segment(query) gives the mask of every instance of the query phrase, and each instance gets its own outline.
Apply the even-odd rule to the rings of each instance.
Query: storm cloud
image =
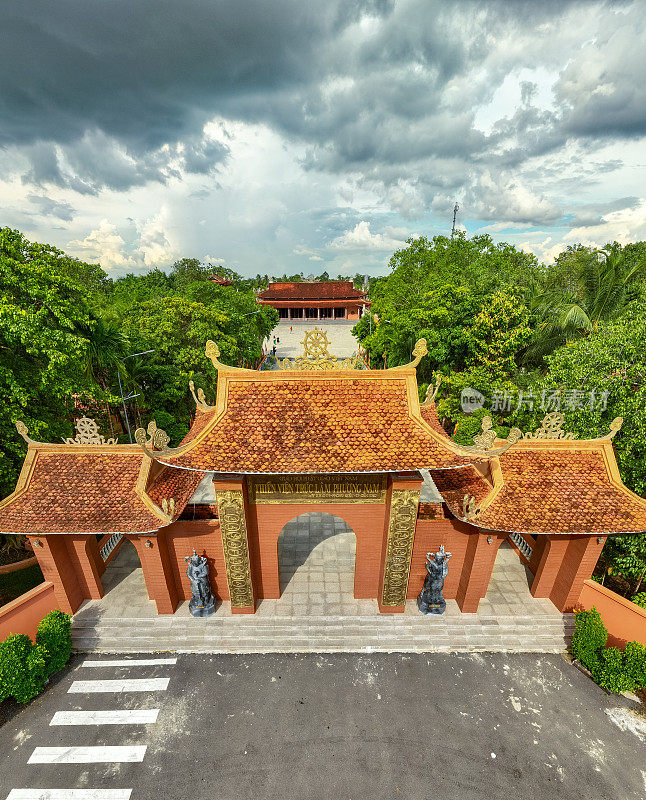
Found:
[[[333,239],[375,249],[375,242],[396,240],[385,231],[402,222],[447,216],[458,198],[474,220],[550,227],[576,214],[576,226],[591,226],[603,219],[603,209],[572,195],[572,184],[592,186],[604,171],[619,171],[624,163],[621,153],[599,158],[599,170],[589,167],[590,155],[612,144],[646,137],[646,5],[642,2],[487,0],[448,4],[434,0],[324,0],[316,4],[292,0],[181,0],[36,0],[30,3],[4,2],[0,64],[0,144],[3,172],[22,184],[43,213],[69,222],[79,202],[154,185],[174,186],[193,178],[207,183],[190,187],[190,198],[208,201],[229,169],[241,126],[263,126],[294,152],[294,163],[314,181],[325,175],[343,198],[370,195],[388,217],[376,231],[377,220],[357,205],[348,212],[348,228],[313,250],[308,232],[298,227],[290,251],[312,252],[314,261]],[[290,202],[267,187],[267,208],[277,219]],[[69,193],[48,200],[49,190]],[[334,207],[323,212],[333,219]]]

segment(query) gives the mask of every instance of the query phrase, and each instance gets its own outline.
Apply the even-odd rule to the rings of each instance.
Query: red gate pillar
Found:
[[[84,599],[101,599],[104,593],[101,581],[99,564],[97,559],[102,562],[97,544],[96,535],[68,535],[66,538],[71,560],[77,572],[79,584],[83,592]]]
[[[247,528],[248,500],[243,480],[215,482],[215,490],[226,569],[231,605],[231,613],[255,613],[255,599],[252,579]]]
[[[532,594],[537,597],[548,597],[561,612],[572,611],[578,600],[585,580],[590,578],[605,542],[605,537],[595,535],[589,536],[570,536],[556,535],[549,538],[540,561],[532,587]]]
[[[477,612],[480,599],[485,596],[488,587],[497,553],[501,543],[505,537],[501,534],[471,533],[469,537],[468,543],[456,596],[457,603],[463,613],[473,613]]]
[[[45,580],[53,583],[55,596],[61,610],[67,613],[74,613],[82,603],[84,598],[83,590],[79,582],[77,572],[71,563],[65,535],[33,535],[28,538],[33,547]]]
[[[149,597],[156,602],[158,614],[173,614],[179,603],[178,594],[174,579],[168,548],[164,531],[160,529],[156,535],[139,537],[133,536],[128,537],[136,547],[142,567],[145,582]]]
[[[378,600],[380,613],[404,613],[417,518],[417,513],[422,481],[411,476],[392,477],[389,483],[387,502],[388,510],[385,520]]]

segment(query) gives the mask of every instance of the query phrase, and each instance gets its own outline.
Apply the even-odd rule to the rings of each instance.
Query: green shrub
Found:
[[[46,666],[48,675],[58,671],[66,665],[71,655],[72,649],[71,626],[71,616],[57,610],[48,613],[38,625],[36,643],[43,648],[46,653]]]
[[[635,641],[627,644],[623,652],[624,670],[633,682],[634,688],[646,688],[646,645]]]
[[[645,592],[641,592],[632,597],[632,602],[641,607],[646,609],[646,590]]]
[[[596,682],[603,688],[611,692],[618,693],[626,691],[630,691],[636,688],[633,678],[625,671],[624,664],[624,657],[622,651],[614,646],[600,652],[598,662],[593,671],[593,676]]]
[[[593,673],[599,664],[599,655],[607,643],[608,633],[598,611],[594,607],[589,611],[580,611],[575,614],[575,630],[572,643],[572,655]]]
[[[13,696],[19,703],[26,703],[38,694],[43,688],[47,677],[46,662],[46,652],[41,646],[33,645],[30,638],[23,634],[14,634],[6,638],[0,645],[0,701]]]

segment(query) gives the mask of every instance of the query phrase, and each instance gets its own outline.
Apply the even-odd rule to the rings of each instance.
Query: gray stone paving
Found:
[[[326,331],[330,342],[329,353],[340,358],[347,358],[357,354],[358,346],[357,340],[352,336],[351,330],[356,325],[356,321],[339,321],[331,322],[326,320],[314,321],[306,323],[290,323],[282,321],[274,328],[270,336],[264,342],[265,347],[271,350],[274,335],[281,340],[277,345],[277,358],[281,359],[286,358],[292,359],[303,354],[303,347],[302,343],[306,331],[312,331],[316,325],[320,330]]]
[[[364,652],[501,651],[556,652],[564,650],[570,640],[573,626],[572,615],[562,615],[549,600],[535,599],[529,593],[527,572],[510,546],[503,544],[498,554],[490,586],[476,614],[462,614],[454,600],[448,600],[446,613],[440,617],[424,617],[418,613],[414,599],[407,602],[405,614],[380,615],[376,600],[354,600],[353,593],[355,536],[344,522],[326,514],[305,514],[288,524],[279,537],[279,557],[282,595],[279,600],[260,600],[255,615],[231,615],[229,603],[219,603],[216,614],[207,619],[193,619],[184,601],[173,615],[157,616],[155,604],[148,599],[135,548],[126,542],[104,575],[105,597],[99,601],[87,601],[74,617],[73,634],[76,649],[112,652],[124,651],[235,652]]]

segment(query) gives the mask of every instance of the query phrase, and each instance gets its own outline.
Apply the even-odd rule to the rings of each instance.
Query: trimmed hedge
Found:
[[[606,647],[608,636],[607,630],[598,611],[594,607],[589,611],[581,611],[575,614],[575,630],[572,642],[572,654],[577,659],[588,669],[593,673],[599,664],[599,652]]]
[[[72,646],[71,633],[71,616],[59,611],[52,611],[45,616],[38,626],[35,645],[28,636],[23,634],[13,634],[0,643],[0,701],[13,696],[19,703],[26,703],[42,691],[49,676],[63,668],[70,658]]]
[[[636,641],[628,643],[623,651],[615,647],[606,648],[608,633],[598,612],[594,607],[589,611],[580,611],[575,616],[575,631],[571,648],[573,656],[589,669],[594,680],[603,688],[611,692],[620,693],[646,687],[646,646]]]

